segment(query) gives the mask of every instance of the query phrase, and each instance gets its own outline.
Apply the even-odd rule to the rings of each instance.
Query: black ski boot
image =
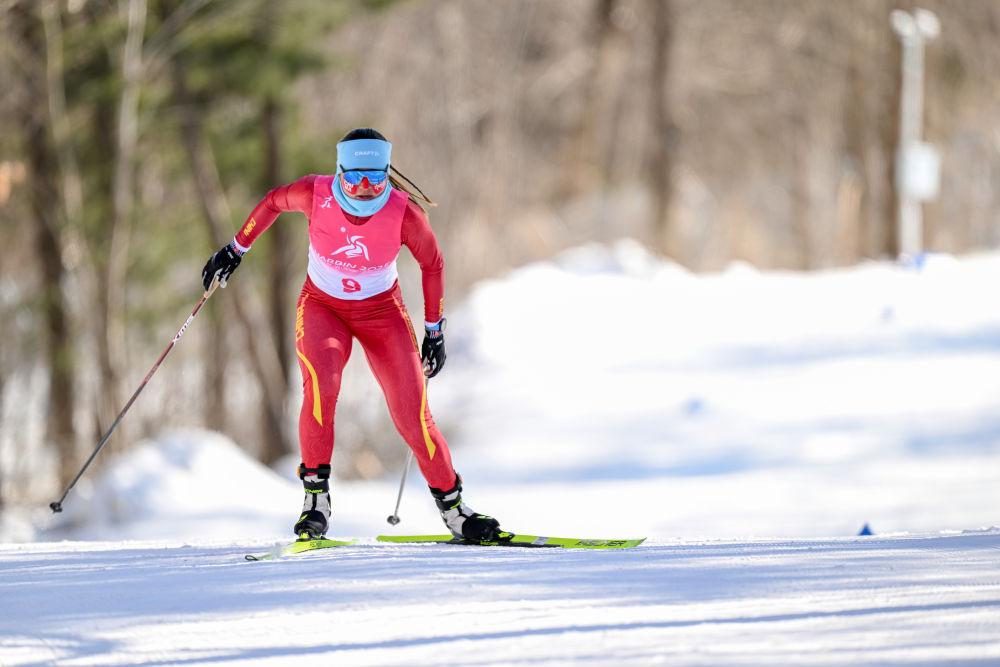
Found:
[[[462,488],[460,476],[456,476],[455,487],[445,491],[431,487],[430,490],[444,522],[452,534],[457,537],[475,541],[494,541],[498,539],[501,532],[499,523],[496,519],[475,512],[464,504],[461,495]]]
[[[301,516],[293,529],[296,535],[302,539],[314,539],[324,536],[327,530],[331,513],[331,504],[329,492],[329,478],[332,466],[320,464],[318,468],[309,469],[300,463],[298,473],[303,482],[305,497]]]

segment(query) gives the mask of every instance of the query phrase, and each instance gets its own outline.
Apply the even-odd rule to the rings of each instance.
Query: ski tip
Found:
[[[258,561],[279,559],[288,556],[305,552],[336,547],[351,546],[357,544],[358,539],[354,538],[342,540],[334,540],[323,537],[313,538],[305,536],[283,546],[276,546],[266,553],[258,555],[250,554],[245,555],[245,561]]]

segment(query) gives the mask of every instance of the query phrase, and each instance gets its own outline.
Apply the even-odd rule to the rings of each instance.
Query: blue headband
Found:
[[[357,139],[337,143],[337,175],[345,170],[366,169],[388,170],[390,162],[391,144],[386,141],[375,139]],[[356,216],[363,217],[374,215],[387,203],[393,187],[389,183],[382,194],[371,200],[356,200],[347,196],[343,191],[339,176],[333,184],[332,189],[335,199],[344,211]]]
[[[386,141],[375,139],[357,139],[337,143],[337,149],[338,173],[344,170],[363,169],[389,169],[392,144]]]

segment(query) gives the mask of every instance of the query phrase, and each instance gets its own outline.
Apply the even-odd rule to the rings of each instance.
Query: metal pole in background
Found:
[[[902,57],[899,143],[897,147],[895,179],[898,203],[897,230],[900,256],[914,258],[923,252],[923,231],[921,202],[937,197],[941,162],[935,149],[921,141],[924,97],[924,54],[925,42],[940,34],[940,25],[936,15],[927,10],[917,9],[912,14],[902,10],[894,10],[890,16],[892,27],[901,41]]]

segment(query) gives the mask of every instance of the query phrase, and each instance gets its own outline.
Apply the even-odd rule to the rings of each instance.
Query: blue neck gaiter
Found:
[[[385,190],[376,198],[369,200],[357,200],[346,195],[343,191],[339,174],[354,169],[388,169],[390,163],[391,143],[375,139],[357,139],[337,143],[337,177],[332,187],[333,195],[344,212],[359,217],[367,217],[375,214],[387,203],[392,189],[391,184],[387,184]]]

